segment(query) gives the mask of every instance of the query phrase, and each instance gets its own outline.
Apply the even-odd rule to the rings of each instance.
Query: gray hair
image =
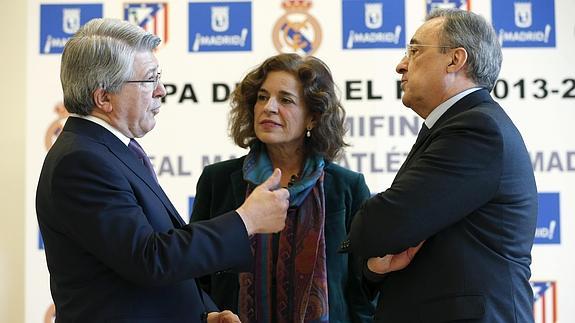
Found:
[[[92,95],[96,89],[101,88],[110,93],[115,93],[119,91],[126,80],[130,79],[133,75],[133,62],[137,52],[146,51],[151,51],[158,46],[161,41],[159,37],[145,31],[139,27],[125,21],[114,19],[101,18],[91,20],[78,30],[65,45],[61,60],[61,70],[60,75],[64,98],[64,105],[69,112],[84,115],[90,115],[94,107]]]
[[[500,71],[502,60],[502,55],[501,48],[494,29],[483,17],[474,13],[462,10],[454,9],[435,9],[426,17],[426,21],[436,18],[445,18],[439,36],[440,44],[452,47],[463,47],[468,52],[467,67],[466,71],[468,76],[478,85],[492,91]]]

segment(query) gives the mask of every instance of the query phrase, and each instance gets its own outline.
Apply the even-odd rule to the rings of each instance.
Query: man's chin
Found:
[[[148,121],[146,125],[142,127],[142,130],[144,130],[146,134],[153,130],[155,128],[156,124],[156,122],[154,118],[152,116]]]
[[[411,104],[409,100],[405,98],[405,94],[402,98],[402,102],[405,107],[410,108],[411,108]]]

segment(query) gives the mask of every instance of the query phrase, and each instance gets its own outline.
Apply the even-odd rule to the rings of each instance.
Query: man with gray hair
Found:
[[[500,70],[502,54],[494,29],[482,17],[470,12],[458,10],[437,10],[430,14],[423,25],[417,30],[396,70],[401,76],[402,102],[425,120],[420,134],[389,189],[369,199],[355,217],[346,248],[367,259],[364,275],[372,288],[380,292],[375,322],[485,322],[520,323],[533,322],[532,308],[533,296],[529,281],[531,257],[537,214],[537,191],[529,156],[520,133],[502,108],[490,96]]]
[[[84,26],[67,42],[62,56],[61,75],[65,107],[71,114],[60,135],[46,156],[37,188],[36,207],[39,225],[44,241],[57,322],[239,322],[238,316],[229,311],[220,312],[199,288],[194,278],[229,269],[246,270],[250,268],[252,257],[249,236],[258,233],[278,232],[284,227],[289,195],[286,189],[278,189],[281,176],[279,169],[265,182],[256,188],[239,208],[214,219],[191,225],[185,224],[159,185],[148,158],[136,141],[154,128],[162,97],[166,96],[158,61],[152,51],[160,42],[159,38],[127,22],[113,19],[94,19]]]

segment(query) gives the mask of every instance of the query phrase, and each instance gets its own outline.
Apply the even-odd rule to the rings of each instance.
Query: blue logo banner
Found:
[[[251,51],[252,45],[251,46],[252,23],[251,10],[252,6],[251,2],[204,2],[200,3],[189,3],[188,11],[189,21],[189,33],[188,52],[237,51]]]
[[[44,250],[44,242],[40,231],[38,229],[38,249],[40,250]]]
[[[354,49],[371,48],[401,48],[405,47],[405,4],[404,0],[399,1],[395,0],[342,0],[342,33],[343,37],[342,44],[342,48],[350,50]]]
[[[556,47],[555,32],[556,34],[554,0],[533,0],[529,1],[521,0],[494,0],[492,3],[492,22],[503,48],[504,47]]]
[[[470,1],[466,0],[426,0],[426,13],[429,14],[432,10],[437,9],[460,9],[470,11]]]
[[[102,4],[68,4],[64,5],[56,4],[42,4],[40,8],[40,39],[39,50],[40,54],[58,54],[63,52],[64,46],[69,39],[80,27],[93,18],[102,18]]]
[[[190,196],[188,199],[188,206],[189,210],[188,212],[189,216],[189,220],[191,220],[192,210],[193,212],[193,207],[195,199],[195,196]]]
[[[560,200],[559,193],[538,193],[539,201],[539,205],[537,223],[534,242],[536,244],[560,244]]]

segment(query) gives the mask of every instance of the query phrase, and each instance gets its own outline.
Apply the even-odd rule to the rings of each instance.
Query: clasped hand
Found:
[[[421,241],[417,246],[409,248],[400,253],[387,255],[383,257],[377,257],[369,258],[367,262],[367,266],[370,271],[379,274],[384,274],[390,272],[397,271],[403,269],[408,265],[409,265],[415,255],[419,250],[425,241]]]

